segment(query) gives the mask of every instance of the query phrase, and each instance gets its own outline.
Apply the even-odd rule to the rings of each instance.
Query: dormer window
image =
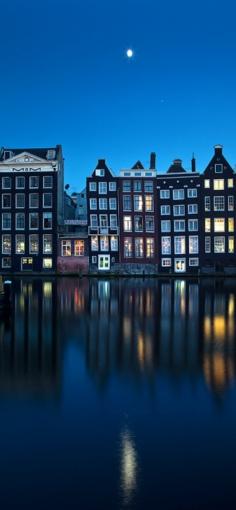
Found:
[[[53,160],[55,159],[56,151],[53,149],[49,149],[47,152],[47,157],[46,155],[47,160]]]
[[[95,171],[96,176],[103,177],[105,174],[105,170],[103,169],[96,169],[96,173]]]
[[[13,155],[12,151],[4,151],[4,160],[10,159]]]
[[[223,165],[221,164],[215,164],[215,173],[222,173],[223,171]]]

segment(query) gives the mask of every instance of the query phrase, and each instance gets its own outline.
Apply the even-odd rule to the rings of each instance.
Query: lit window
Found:
[[[189,236],[189,254],[198,254],[199,250],[198,240],[198,236]]]
[[[205,199],[205,211],[210,211],[211,209],[211,201],[210,196],[206,196]]]
[[[233,178],[229,178],[228,181],[228,188],[233,188]]]
[[[214,218],[214,232],[225,232],[225,219],[223,218]]]
[[[11,235],[9,234],[6,234],[2,235],[2,254],[11,254]]]
[[[132,230],[132,221],[131,216],[124,216],[123,221],[123,227],[125,232],[133,231]]]
[[[204,182],[204,187],[206,188],[210,188],[210,180],[209,179],[205,179]]]
[[[153,210],[153,195],[146,195],[145,198],[145,208],[146,212],[152,212]]]
[[[93,251],[97,251],[98,249],[98,236],[91,236],[91,250]]]
[[[171,230],[171,221],[169,220],[162,220],[161,223],[161,232],[170,232]]]
[[[51,269],[52,267],[52,258],[43,258],[43,268],[46,269]]]
[[[211,219],[209,218],[205,218],[205,232],[211,232]]]
[[[221,236],[216,236],[218,237],[214,237],[214,252],[217,253],[224,253],[225,251],[225,237]]]
[[[214,179],[214,190],[224,190],[224,179]]]
[[[234,211],[234,196],[228,196],[228,211]]]
[[[130,238],[126,237],[125,239],[124,237],[124,256],[125,258],[129,258],[132,257],[132,238]]]
[[[135,238],[135,257],[140,258],[142,258],[144,255],[143,243],[143,239],[141,238]]]
[[[17,234],[15,237],[16,250],[16,254],[24,254],[25,252],[25,235],[21,234]]]
[[[141,195],[135,195],[134,198],[134,211],[140,211],[140,213],[143,209],[143,200]]]
[[[233,231],[234,233],[234,218],[230,217],[229,219],[228,217],[228,232],[232,233]]]
[[[211,238],[209,237],[205,237],[205,253],[210,253],[211,251]]]
[[[149,258],[153,258],[154,256],[154,239],[152,238],[146,238],[146,257]]]
[[[214,211],[224,211],[225,209],[225,200],[224,196],[215,196],[214,199]]]
[[[229,237],[228,240],[228,253],[234,253],[234,237]]]
[[[165,255],[170,255],[171,253],[171,237],[162,237],[161,240],[162,250],[162,254]]]
[[[46,254],[52,254],[52,234],[44,234],[43,237],[43,253]]]
[[[71,241],[69,240],[62,240],[61,243],[61,255],[64,257],[71,256],[72,252],[71,254]]]
[[[74,243],[74,255],[77,256],[84,256],[85,248],[84,244],[84,240],[75,240]]]
[[[181,255],[185,254],[186,250],[185,245],[185,236],[175,236],[174,239],[174,248],[175,254],[181,254]]]

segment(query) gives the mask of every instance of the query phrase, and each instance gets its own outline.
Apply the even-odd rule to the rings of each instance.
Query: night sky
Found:
[[[158,160],[158,171],[164,172],[174,158],[182,158],[185,168],[189,168],[192,151],[196,154],[198,170],[203,170],[213,153],[213,144],[223,143],[225,155],[233,166],[236,162],[236,101],[236,47],[235,24],[236,7],[233,0],[218,1],[200,0],[195,2],[187,0],[170,1],[144,0],[0,0],[1,29],[0,34],[1,62],[0,89],[0,145],[12,147],[63,145],[65,161],[65,183],[71,183],[71,191],[80,190],[95,166],[98,158],[106,158],[108,164],[117,174],[120,168],[130,167],[138,159],[148,166],[150,151],[156,151]],[[129,60],[125,55],[128,48],[134,49],[134,58]]]

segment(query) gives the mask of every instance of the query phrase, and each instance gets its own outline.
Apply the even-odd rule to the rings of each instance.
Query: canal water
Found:
[[[140,279],[27,279],[15,281],[13,307],[10,318],[0,318],[0,508],[104,510],[129,509],[185,510],[236,509],[235,480],[236,476],[236,282],[232,279],[174,280]]]

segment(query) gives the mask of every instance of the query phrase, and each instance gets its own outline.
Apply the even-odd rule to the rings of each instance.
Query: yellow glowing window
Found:
[[[209,179],[205,179],[204,182],[204,187],[206,188],[210,188],[210,180]]]
[[[228,188],[233,188],[233,178],[229,178],[228,181]]]
[[[230,253],[234,253],[234,237],[229,237],[228,242],[228,252]]]
[[[224,190],[224,179],[214,179],[214,190]]]
[[[228,231],[230,232],[234,232],[234,218],[228,218]]]
[[[223,218],[215,218],[214,221],[214,232],[225,232],[225,219]]]
[[[210,218],[206,218],[205,221],[205,232],[210,232],[211,230],[211,220]]]
[[[43,268],[48,269],[52,268],[52,258],[43,258]]]

